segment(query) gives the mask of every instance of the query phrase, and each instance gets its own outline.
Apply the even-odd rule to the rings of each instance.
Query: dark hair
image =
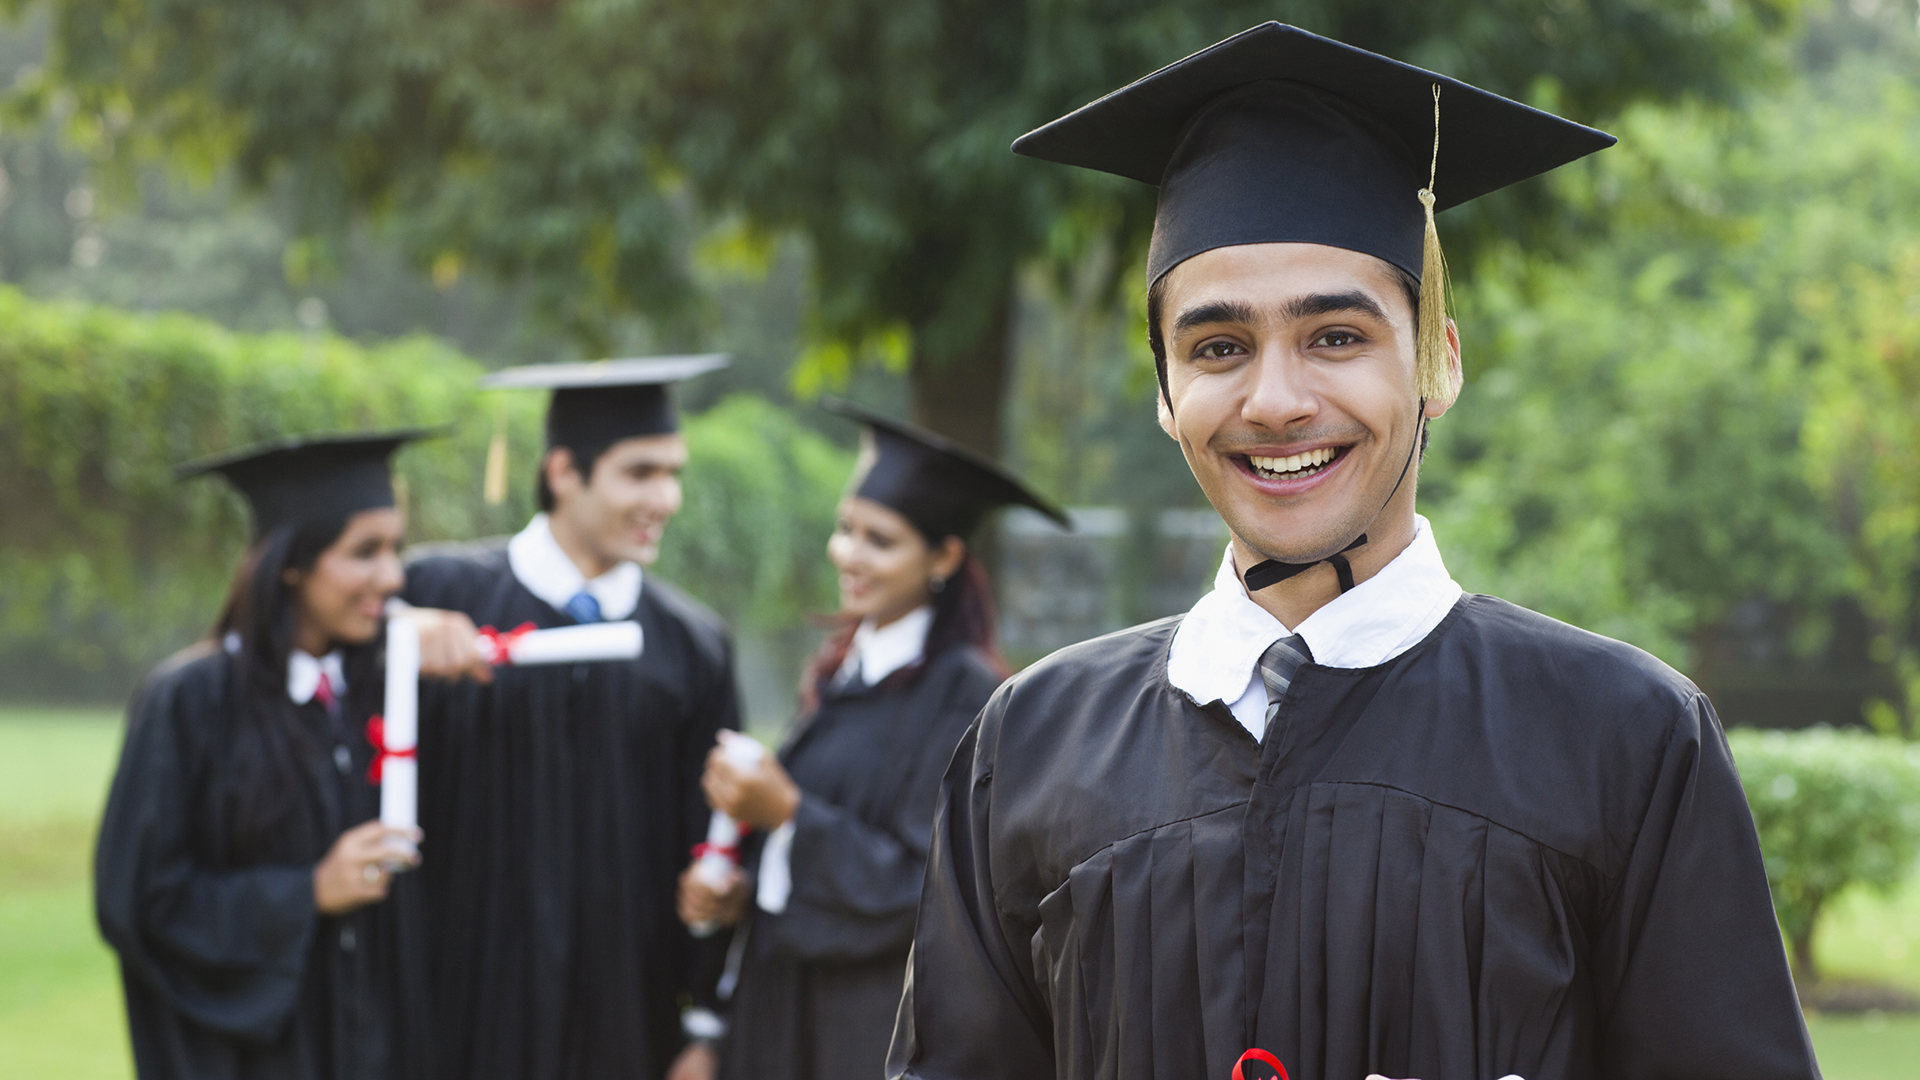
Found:
[[[555,497],[546,479],[546,460],[553,450],[564,449],[569,450],[573,469],[588,484],[598,461],[614,445],[611,441],[583,446],[571,446],[563,444],[551,444],[538,463],[536,483],[537,504],[542,512],[551,512],[555,505]]]
[[[255,542],[244,554],[213,630],[215,644],[232,652],[226,739],[231,758],[214,785],[218,799],[232,808],[233,857],[243,860],[269,849],[272,833],[307,790],[305,761],[313,754],[312,736],[298,723],[286,691],[288,666],[296,625],[291,586],[285,582],[286,571],[309,571],[346,530],[348,516],[306,525],[280,527]],[[344,649],[349,716],[369,715],[378,709],[381,690],[377,642]]]
[[[981,653],[998,676],[1004,679],[1010,672],[997,647],[996,616],[989,579],[984,564],[969,550],[961,566],[932,598],[933,616],[920,661],[891,674],[879,685],[890,690],[911,686],[938,655],[953,647],[972,647]],[[811,713],[819,704],[822,688],[836,675],[849,653],[860,620],[839,615],[836,628],[821,645],[803,671],[800,690],[802,711]]]
[[[1164,312],[1167,275],[1163,274],[1149,289],[1147,300],[1147,330],[1148,342],[1155,360],[1157,377],[1161,395],[1171,409],[1167,370],[1166,345],[1161,326]],[[1387,267],[1394,273],[1412,310],[1414,325],[1418,325],[1420,302],[1420,283],[1413,275],[1396,265],[1386,262]]]

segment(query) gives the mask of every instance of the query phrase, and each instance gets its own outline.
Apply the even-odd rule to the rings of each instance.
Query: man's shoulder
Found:
[[[1119,715],[1140,699],[1144,690],[1164,681],[1164,658],[1181,617],[1175,616],[1110,633],[1056,651],[1008,678],[995,690],[983,715],[983,737],[996,742],[1003,731],[1026,731],[1032,737],[1070,740],[1088,717]]]
[[[1450,662],[1484,664],[1501,673],[1503,683],[1530,686],[1572,695],[1612,709],[1633,702],[1687,705],[1701,694],[1688,678],[1652,654],[1633,645],[1592,632],[1492,596],[1468,594],[1444,635]]]
[[[1022,670],[1007,681],[1002,693],[1052,693],[1099,685],[1134,682],[1153,677],[1163,660],[1182,617],[1177,615],[1123,629],[1060,649]]]
[[[678,587],[649,572],[645,577],[640,600],[642,605],[651,606],[668,620],[684,628],[690,636],[703,650],[722,656],[730,650],[730,632],[726,623],[716,612]]]
[[[408,548],[405,559],[406,583],[405,594],[412,602],[425,606],[455,606],[445,598],[470,598],[477,587],[511,573],[507,555],[508,537],[493,537],[470,541],[443,541],[418,544]]]

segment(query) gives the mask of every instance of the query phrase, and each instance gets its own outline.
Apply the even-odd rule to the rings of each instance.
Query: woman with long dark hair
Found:
[[[95,864],[97,916],[103,933],[120,957],[136,1070],[142,1078],[332,1080],[424,1076],[430,1051],[418,883],[401,871],[416,863],[419,832],[381,825],[366,724],[382,705],[381,642],[386,602],[401,585],[402,520],[394,502],[388,459],[412,432],[286,441],[185,468],[184,475],[217,470],[248,496],[256,531],[210,639],[162,663],[138,693],[100,832]],[[438,631],[422,642],[424,672],[478,671],[467,626],[465,644]]]
[[[840,624],[805,670],[801,689],[802,711],[778,754],[747,768],[717,747],[702,781],[712,806],[757,830],[747,846],[746,870],[727,891],[712,889],[691,872],[682,878],[682,917],[692,924],[745,920],[728,1033],[720,1050],[720,1075],[731,1080],[880,1080],[903,983],[940,780],[963,732],[1008,672],[995,647],[993,607],[986,572],[966,541],[986,512],[1009,503],[1030,506],[1065,524],[1064,516],[989,462],[938,436],[843,403],[828,406],[865,423],[861,461],[840,506],[828,553],[840,574]]]

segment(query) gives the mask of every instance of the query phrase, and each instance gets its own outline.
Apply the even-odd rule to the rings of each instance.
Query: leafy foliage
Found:
[[[838,493],[853,469],[854,456],[801,424],[794,414],[752,394],[731,395],[684,425],[690,460],[684,475],[685,504],[666,534],[659,567],[664,577],[696,587],[697,595],[742,628],[782,629],[797,625],[808,614],[830,610],[837,599],[835,574],[823,551],[834,526]]]
[[[421,265],[472,263],[536,282],[549,311],[589,342],[605,343],[612,314],[639,309],[684,327],[694,300],[686,272],[689,238],[721,219],[751,234],[800,233],[813,250],[815,336],[842,346],[816,355],[843,368],[847,353],[888,357],[909,341],[921,417],[988,450],[997,450],[1009,311],[1017,267],[1039,256],[1067,264],[1101,244],[1137,253],[1149,227],[1151,193],[1142,187],[1016,159],[1005,148],[1020,132],[1197,48],[1264,19],[1279,18],[1591,119],[1641,100],[1726,96],[1762,64],[1768,36],[1791,22],[1796,0],[1575,0],[1543,6],[1524,0],[1452,0],[1414,5],[1355,0],[1213,0],[1207,3],[806,0],[581,0],[528,4],[386,0],[267,6],[245,0],[56,0],[53,62],[20,96],[27,106],[71,94],[75,132],[120,161],[158,154],[216,169],[232,162],[253,182],[289,175],[318,237],[336,231],[358,211],[384,216]],[[1563,217],[1539,189],[1481,210],[1479,231],[1555,231]],[[1134,260],[1113,260],[1116,282]]]
[[[329,335],[241,335],[186,316],[136,316],[83,305],[38,303],[0,289],[0,507],[0,652],[107,682],[92,697],[115,693],[138,669],[199,636],[210,622],[249,530],[243,502],[219,482],[175,483],[173,466],[210,453],[293,433],[449,424],[447,437],[409,447],[398,458],[413,539],[465,538],[516,529],[532,511],[533,459],[542,440],[540,395],[502,394],[483,399],[475,384],[480,365],[424,338],[369,349]],[[665,571],[731,617],[758,624],[785,625],[832,600],[819,551],[851,459],[761,400],[740,394],[685,424],[692,452],[685,519],[669,530]],[[486,449],[496,413],[506,421],[514,460],[507,503],[488,508],[479,496]]]
[[[1470,380],[1461,403],[1436,428],[1421,493],[1461,581],[1646,646],[1687,667],[1695,638],[1746,597],[1766,597],[1802,612],[1802,653],[1823,640],[1817,614],[1834,599],[1850,596],[1878,620],[1877,658],[1920,671],[1916,591],[1920,581],[1920,346],[1920,206],[1910,196],[1920,188],[1920,40],[1905,26],[1887,44],[1850,51],[1847,62],[1751,102],[1738,120],[1696,108],[1635,108],[1620,121],[1621,146],[1555,179],[1563,204],[1612,224],[1606,241],[1569,258],[1547,259],[1510,244],[1490,248],[1459,298]],[[1914,715],[1920,695],[1882,707],[1893,720]]]
[[[1734,731],[1729,737],[1758,831],[1776,911],[1791,945],[1796,968],[1803,978],[1814,979],[1812,937],[1823,905],[1844,889],[1856,884],[1888,891],[1908,882],[1920,849],[1920,748],[1862,732],[1817,728],[1799,732]]]

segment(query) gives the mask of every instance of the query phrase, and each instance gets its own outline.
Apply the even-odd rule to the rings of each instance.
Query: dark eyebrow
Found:
[[[1383,322],[1391,321],[1383,308],[1373,297],[1359,290],[1340,293],[1306,295],[1289,300],[1280,311],[1286,321],[1297,321],[1328,314],[1351,313],[1366,315]],[[1176,335],[1198,326],[1220,323],[1250,324],[1257,320],[1254,306],[1244,301],[1212,301],[1184,311],[1174,320],[1172,332]]]
[[[1323,315],[1342,313],[1357,313],[1366,315],[1383,322],[1391,321],[1379,303],[1366,293],[1355,291],[1333,294],[1317,294],[1299,297],[1289,301],[1282,310],[1283,317],[1289,321],[1296,321]]]
[[[1257,320],[1253,305],[1240,301],[1215,301],[1202,304],[1181,313],[1173,323],[1173,333],[1177,335],[1197,326],[1219,323],[1236,323],[1249,324]]]

